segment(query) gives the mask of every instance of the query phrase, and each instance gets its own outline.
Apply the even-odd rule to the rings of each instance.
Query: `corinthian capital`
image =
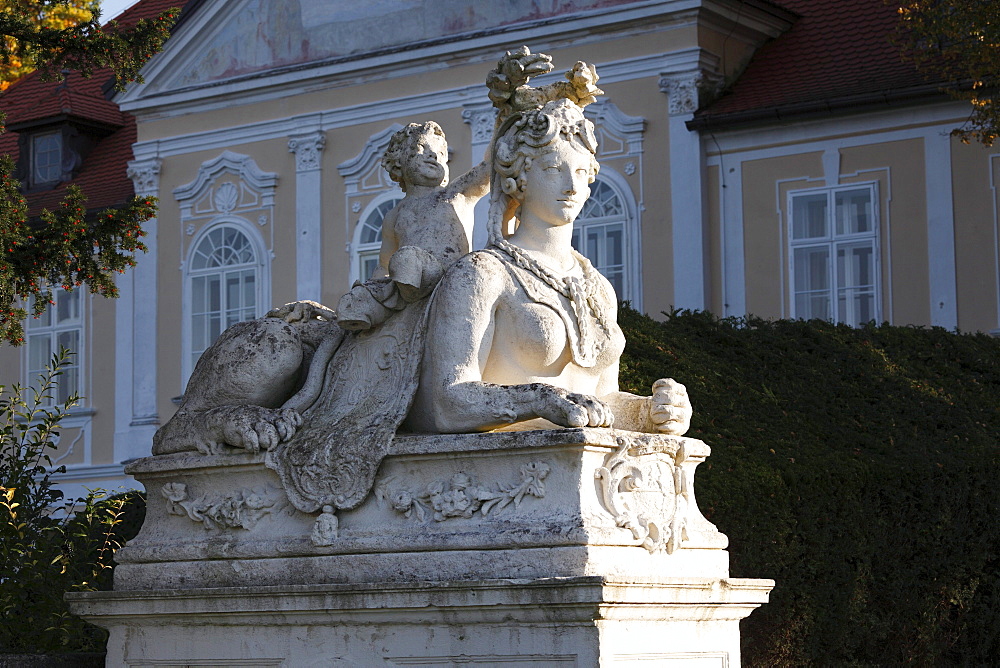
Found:
[[[133,181],[135,194],[138,196],[157,196],[159,188],[159,180],[161,160],[154,158],[144,160],[132,161],[128,163],[127,175]]]
[[[295,154],[297,172],[320,169],[320,154],[325,146],[326,140],[326,135],[320,131],[306,135],[299,135],[290,137],[288,143],[289,151]]]

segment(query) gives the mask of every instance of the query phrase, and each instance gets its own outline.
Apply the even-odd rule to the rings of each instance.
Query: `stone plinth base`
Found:
[[[180,666],[445,666],[488,665],[496,666],[616,665],[726,667],[739,665],[739,621],[767,600],[773,581],[737,579],[707,580],[698,578],[637,582],[616,581],[595,577],[389,584],[306,585],[70,594],[74,611],[111,631],[107,666],[151,667]]]
[[[729,579],[727,540],[699,511],[694,492],[695,469],[709,454],[708,446],[698,440],[600,429],[567,429],[535,432],[399,437],[379,469],[372,493],[355,509],[309,513],[295,508],[263,453],[175,454],[138,460],[127,469],[147,487],[147,516],[140,534],[116,555],[115,591],[71,595],[72,611],[110,630],[109,666],[215,666],[550,665],[564,662],[581,666],[614,665],[643,660],[643,665],[736,666],[739,660],[739,621],[766,600],[773,581]]]

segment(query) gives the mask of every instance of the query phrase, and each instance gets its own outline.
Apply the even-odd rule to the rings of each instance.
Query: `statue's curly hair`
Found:
[[[404,193],[406,189],[402,179],[402,166],[412,153],[416,142],[425,135],[436,135],[444,139],[445,135],[440,125],[433,121],[427,121],[422,123],[411,123],[393,134],[390,140],[382,159],[382,165],[387,171],[391,180],[399,184]]]
[[[531,168],[532,161],[553,149],[553,144],[560,139],[567,141],[591,155],[590,184],[595,180],[599,167],[596,157],[597,143],[593,124],[585,118],[580,107],[564,98],[545,104],[542,108],[511,115],[498,130],[493,147],[493,181],[491,191],[491,205],[488,225],[490,241],[503,240],[503,229],[513,208],[523,193],[526,180],[525,172]]]

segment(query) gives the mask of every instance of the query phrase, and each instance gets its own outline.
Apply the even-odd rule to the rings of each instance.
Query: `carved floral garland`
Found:
[[[203,523],[206,530],[222,528],[222,527],[252,529],[264,515],[279,512],[289,505],[281,491],[271,487],[249,489],[245,488],[228,495],[206,493],[195,499],[189,498],[187,487],[184,483],[165,483],[160,491],[167,500],[167,513],[177,515],[186,515],[193,521]]]
[[[520,471],[521,481],[507,485],[497,484],[494,490],[481,485],[472,477],[462,472],[457,473],[448,480],[438,480],[431,483],[421,492],[416,494],[403,487],[394,487],[397,478],[391,476],[379,482],[374,489],[375,496],[383,505],[387,502],[394,510],[421,523],[427,522],[429,517],[438,522],[457,517],[470,518],[478,512],[483,516],[495,514],[512,504],[517,507],[526,495],[542,499],[545,495],[544,479],[551,470],[547,463],[535,461],[522,465]]]

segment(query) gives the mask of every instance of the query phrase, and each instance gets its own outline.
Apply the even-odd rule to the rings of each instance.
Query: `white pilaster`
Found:
[[[322,285],[321,268],[321,208],[322,204],[321,189],[321,152],[325,146],[326,136],[321,132],[290,136],[288,141],[289,151],[295,154],[296,166],[296,299],[320,301]]]
[[[688,130],[686,125],[698,108],[699,88],[707,78],[700,63],[693,63],[694,67],[685,70],[666,73],[660,78],[660,89],[669,96],[669,154],[674,288],[673,305],[678,308],[703,309],[708,306],[708,251],[704,218],[705,211],[703,182],[704,168],[704,155],[699,132]]]
[[[734,160],[734,165],[722,160],[719,164],[722,207],[721,211],[722,239],[723,312],[724,316],[742,316],[747,313],[746,300],[746,279],[744,235],[742,171],[742,162]]]
[[[462,113],[463,120],[471,125],[472,131],[471,153],[473,167],[483,160],[493,135],[496,111],[492,105],[468,104]],[[487,240],[487,228],[486,224],[489,206],[489,197],[485,196],[475,205],[474,216],[474,226],[472,244],[473,249],[479,249],[485,247]]]
[[[929,286],[930,290],[930,320],[932,325],[952,329],[957,328],[957,288],[951,160],[951,139],[949,134],[938,130],[927,133],[925,140],[925,171],[927,202]]]
[[[114,448],[115,462],[149,455],[153,435],[160,423],[157,406],[157,269],[158,251],[157,219],[153,218],[143,224],[147,252],[136,256],[136,267],[122,275],[119,281],[120,297],[116,305],[116,384],[115,397],[116,431]],[[159,190],[160,159],[153,158],[129,163],[128,175],[133,180],[135,193],[138,197],[157,197]]]

